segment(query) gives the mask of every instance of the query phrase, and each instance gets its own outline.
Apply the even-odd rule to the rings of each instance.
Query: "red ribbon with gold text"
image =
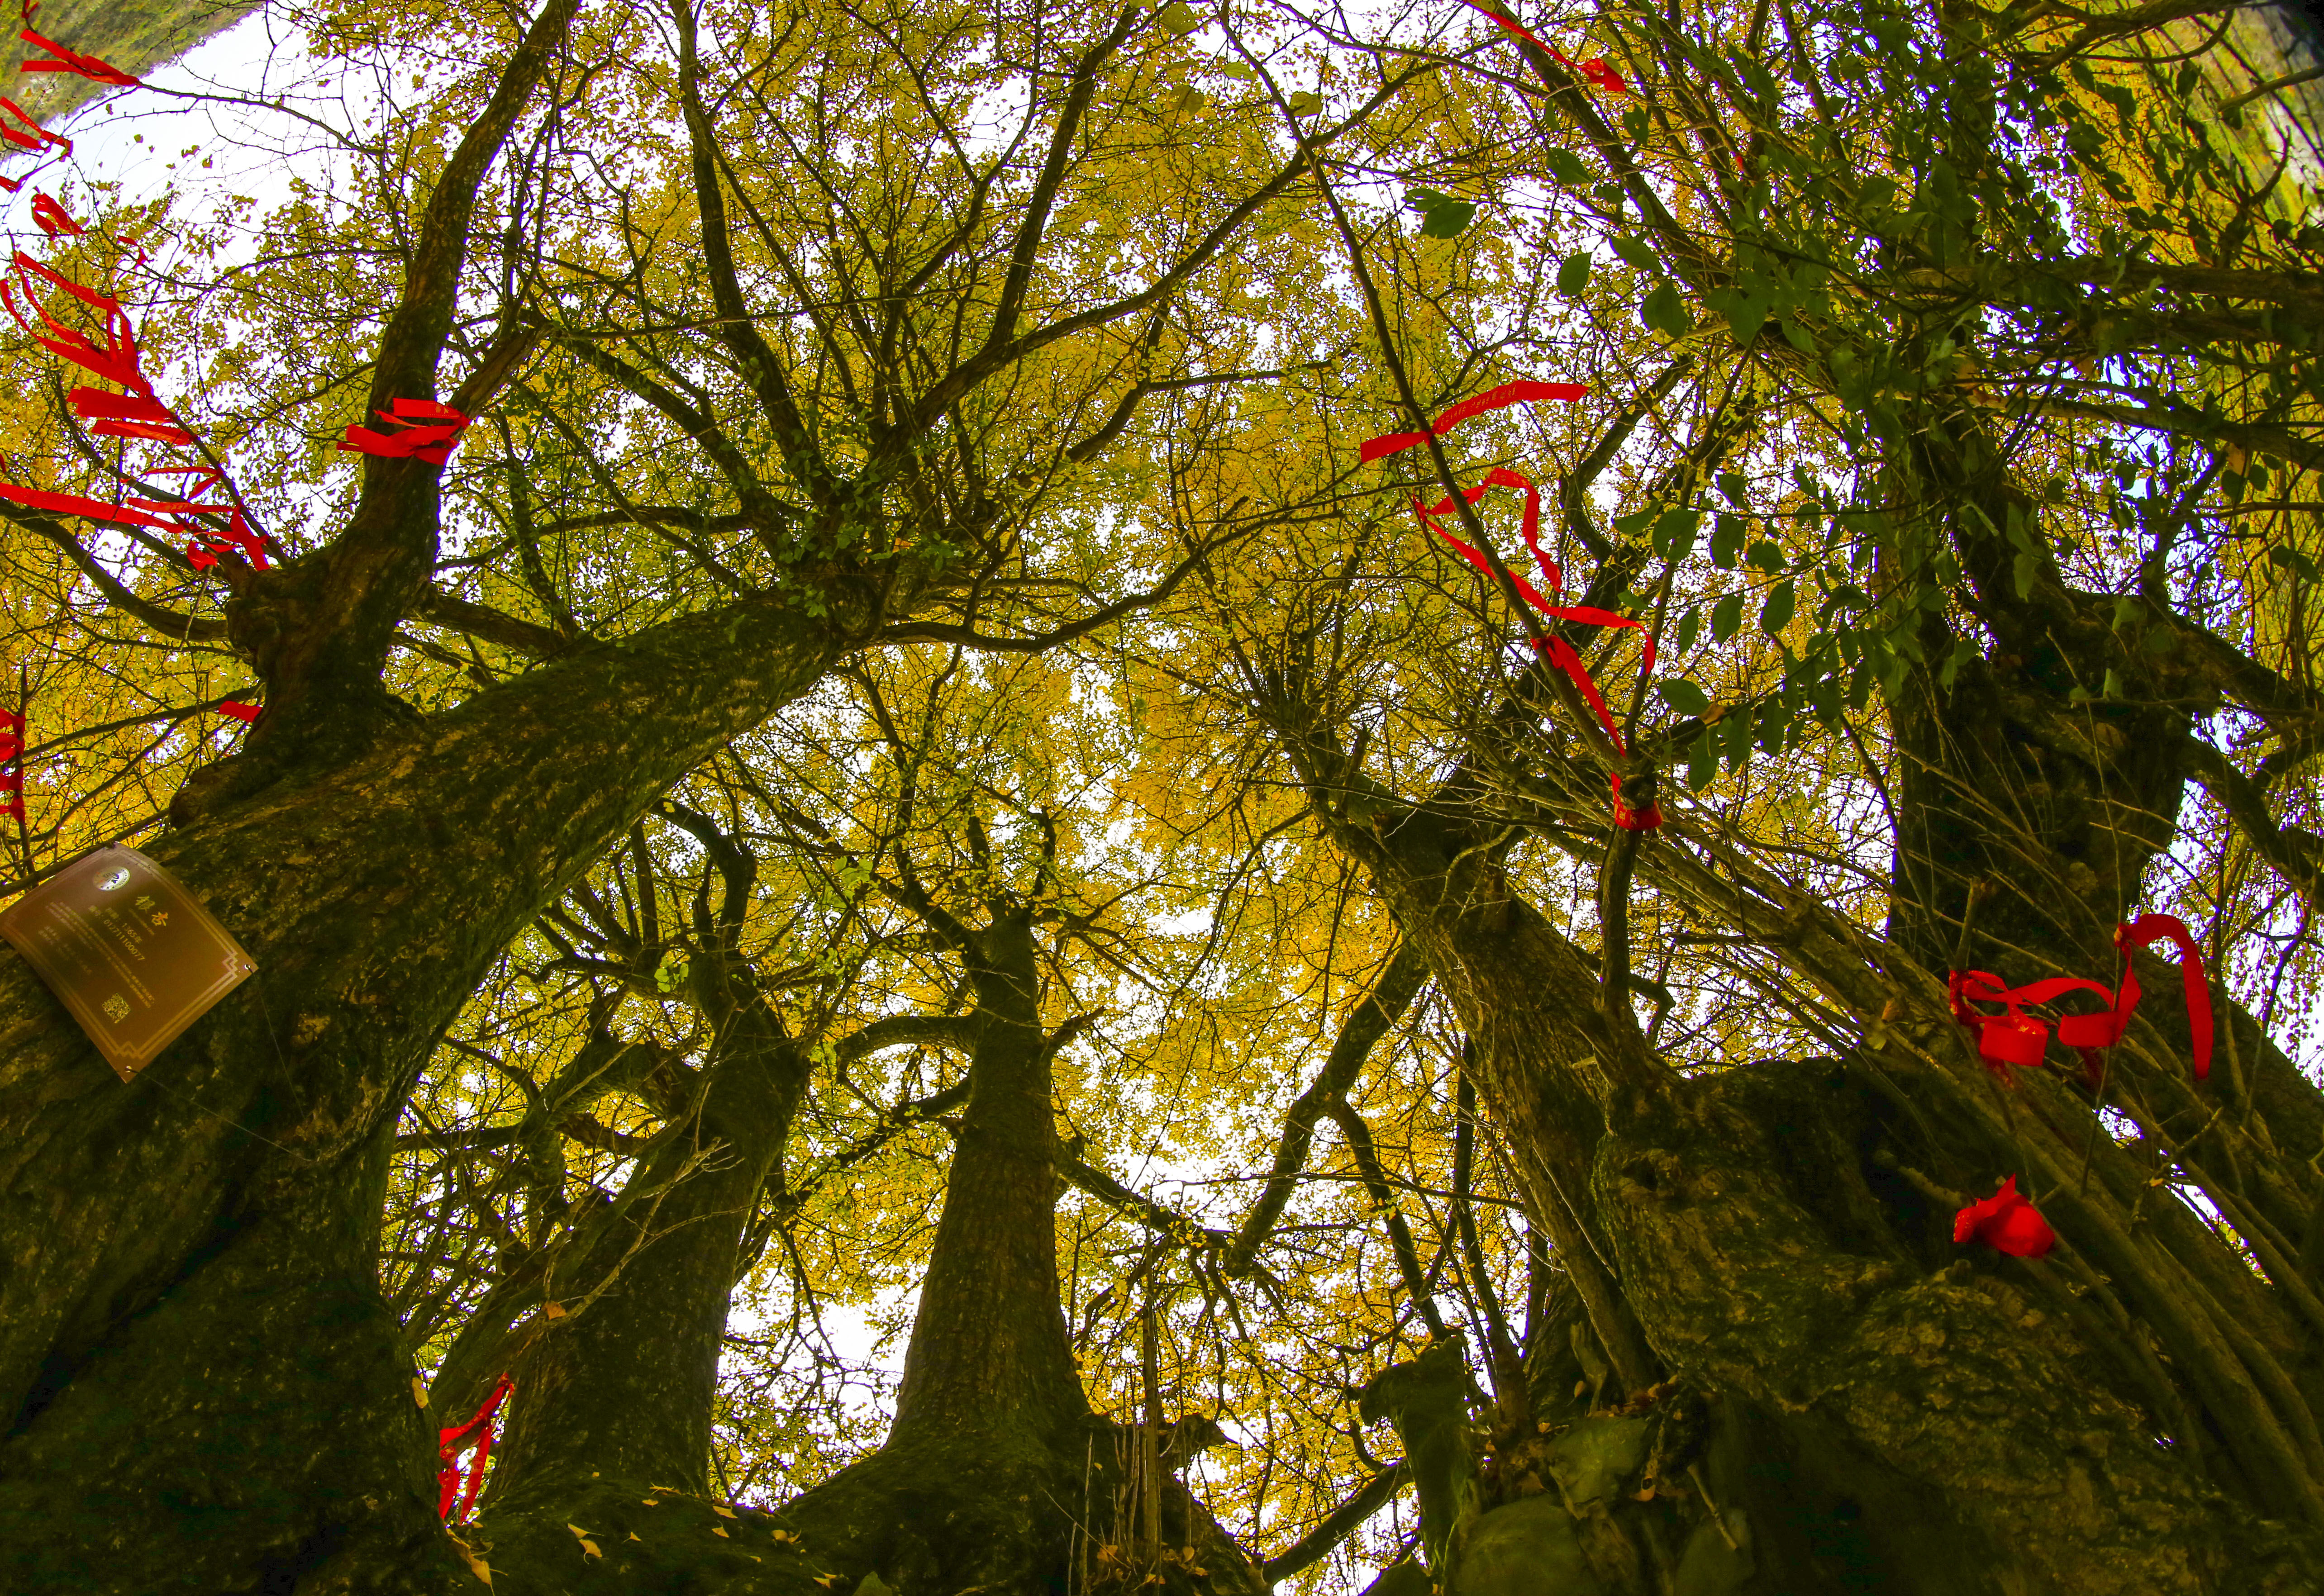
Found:
[[[498,1407],[512,1388],[512,1379],[504,1373],[477,1413],[466,1424],[439,1431],[439,1458],[445,1466],[439,1473],[439,1518],[453,1518],[456,1494],[459,1496],[463,1470],[457,1454],[473,1442],[474,1453],[467,1464],[466,1490],[458,1508],[457,1519],[465,1522],[473,1508],[482,1483],[493,1440],[493,1421]]]
[[[1526,380],[1504,384],[1447,409],[1424,431],[1377,436],[1360,445],[1360,457],[1368,463],[1410,449],[1473,417],[1513,404],[1545,400],[1575,401],[1588,395],[1587,385]],[[1546,586],[1554,594],[1563,593],[1563,571],[1540,545],[1540,493],[1528,478],[1508,467],[1494,467],[1475,487],[1460,490],[1460,498],[1473,506],[1491,486],[1508,486],[1524,493],[1521,536]],[[1552,665],[1566,674],[1599,721],[1618,755],[1628,754],[1624,737],[1591,674],[1564,638],[1552,634],[1536,643]],[[1512,571],[1509,577],[1524,602],[1545,618],[1611,629],[1639,629],[1638,621],[1592,606],[1554,604],[1524,577]],[[1451,497],[1427,507],[1416,496],[1411,504],[1421,524],[1490,581],[1494,567],[1483,552],[1445,529],[1441,520],[1453,510]],[[1614,823],[1622,829],[1645,830],[1659,827],[1662,818],[1655,805],[1634,811],[1621,799],[1619,776],[1614,777]],[[1640,676],[1650,675],[1655,660],[1655,639],[1646,635]]]
[[[2074,992],[2088,992],[2107,1005],[2098,1013],[2062,1016],[2057,1023],[2058,1040],[2080,1051],[2089,1079],[2095,1084],[2101,1073],[2103,1050],[2118,1042],[2143,993],[2132,965],[2132,952],[2167,938],[2179,948],[2183,990],[2193,1049],[2193,1075],[2199,1083],[2208,1076],[2215,1034],[2208,985],[2200,949],[2183,922],[2167,914],[2146,914],[2118,927],[2114,939],[2123,956],[2119,987],[2112,992],[2098,982],[2073,976],[2052,977],[2015,988],[2004,988],[1997,976],[1982,971],[1950,972],[1948,991],[1955,1019],[1978,1033],[1979,1056],[2006,1079],[2008,1066],[2032,1069],[2042,1065],[2050,1032],[2049,1024],[2022,1013],[2024,1006],[2049,1002]],[[2000,1016],[1978,1012],[1971,1003],[2000,1003],[2006,1010]]]

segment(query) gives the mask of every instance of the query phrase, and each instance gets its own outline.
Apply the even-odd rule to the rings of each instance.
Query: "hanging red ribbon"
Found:
[[[1617,71],[1600,57],[1578,65],[1508,17],[1479,0],[1462,0],[1517,38],[1532,44],[1569,70],[1576,72],[1602,91],[1618,95],[1628,93],[1628,85]]]
[[[466,1424],[439,1431],[439,1459],[445,1464],[439,1474],[439,1518],[452,1518],[456,1495],[460,1494],[462,1470],[457,1454],[474,1442],[474,1453],[467,1465],[465,1498],[460,1501],[457,1519],[465,1522],[473,1508],[481,1486],[493,1440],[493,1419],[501,1403],[512,1388],[512,1380],[504,1373],[477,1413]]]
[[[217,713],[250,724],[254,724],[263,712],[263,707],[237,700],[226,700],[216,706]]]
[[[22,150],[37,151],[45,146],[55,146],[69,156],[72,152],[72,142],[68,138],[47,130],[12,99],[0,96],[0,109],[19,126],[0,119],[0,139]],[[8,191],[14,191],[19,184],[10,183]]]
[[[432,464],[444,464],[471,418],[452,407],[432,400],[398,399],[392,401],[392,411],[374,411],[382,421],[404,424],[397,433],[383,434],[360,425],[349,425],[339,452],[356,452],[388,458],[410,457]]]
[[[2075,991],[2091,992],[2107,1005],[2099,1013],[2062,1016],[2057,1023],[2058,1040],[2080,1051],[2090,1081],[2099,1079],[2103,1050],[2118,1042],[2142,995],[2131,958],[2133,951],[2167,938],[2178,946],[2193,1055],[2193,1075],[2198,1083],[2207,1078],[2215,1039],[2207,979],[2199,948],[2184,923],[2171,915],[2148,914],[2118,926],[2114,940],[2124,955],[2119,987],[2112,991],[2094,981],[2072,976],[2052,977],[2016,988],[2004,988],[1997,976],[1982,971],[1950,972],[1948,992],[1955,1019],[1979,1033],[1978,1055],[2006,1079],[2006,1066],[2037,1068],[2043,1062],[2050,1032],[2048,1024],[2021,1012],[2024,1006],[2050,1002]],[[1968,1005],[1979,1002],[2005,1004],[2003,1015],[1981,1014]]]
[[[1978,1240],[2007,1255],[2039,1259],[2053,1246],[2056,1233],[2025,1197],[2016,1191],[2014,1174],[2004,1180],[1994,1195],[1957,1211],[1954,1235],[1956,1245]]]
[[[43,191],[36,190],[32,206],[32,220],[50,236],[79,236],[87,231],[84,226],[73,220],[58,201]]]
[[[1364,463],[1386,457],[1424,443],[1428,436],[1443,436],[1462,421],[1512,404],[1538,400],[1579,401],[1591,392],[1586,384],[1521,380],[1506,383],[1452,406],[1438,416],[1426,432],[1406,432],[1378,436],[1362,443],[1359,457]]]
[[[0,790],[12,795],[0,804],[0,814],[21,819],[23,816],[22,755],[27,722],[22,714],[0,710],[0,765],[6,769],[0,772]]]
[[[76,387],[69,392],[69,401],[76,414],[96,423],[88,429],[94,434],[151,439],[184,447],[195,444],[194,435],[179,422],[171,411],[157,399],[143,394],[115,394],[86,387]]]
[[[19,69],[28,73],[69,73],[104,85],[117,87],[137,87],[141,80],[94,57],[82,55],[51,41],[27,28],[19,34],[21,40],[48,52],[54,60],[27,60]]]
[[[1586,397],[1590,389],[1582,384],[1521,380],[1499,386],[1452,406],[1438,416],[1426,431],[1380,435],[1362,443],[1359,457],[1369,462],[1406,451],[1478,415],[1517,403],[1545,400],[1572,401]],[[1520,532],[1546,587],[1562,594],[1563,570],[1540,545],[1540,491],[1525,475],[1508,467],[1494,467],[1475,487],[1459,490],[1459,497],[1473,507],[1491,486],[1515,487],[1525,494]],[[1591,674],[1563,636],[1551,635],[1535,644],[1553,666],[1565,673],[1598,720],[1618,755],[1628,755],[1627,743]],[[1610,629],[1639,629],[1639,622],[1594,606],[1554,604],[1524,577],[1512,571],[1508,576],[1521,599],[1544,618]],[[1453,510],[1452,497],[1428,507],[1416,497],[1410,502],[1421,525],[1489,580],[1496,578],[1491,561],[1480,549],[1446,530],[1441,520]],[[1646,830],[1660,826],[1663,819],[1655,804],[1636,811],[1622,800],[1618,774],[1614,779],[1614,823],[1622,829]],[[1651,674],[1656,657],[1655,640],[1648,634],[1643,650],[1641,678]]]

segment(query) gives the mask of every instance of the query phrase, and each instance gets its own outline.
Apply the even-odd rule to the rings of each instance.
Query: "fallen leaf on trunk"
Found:
[[[424,1409],[429,1406],[429,1398],[424,1383],[419,1376],[415,1375],[411,1382],[411,1388],[416,1404],[420,1408]]]
[[[603,1558],[602,1549],[590,1537],[592,1533],[568,1522],[565,1527],[576,1536],[581,1549],[586,1557]]]

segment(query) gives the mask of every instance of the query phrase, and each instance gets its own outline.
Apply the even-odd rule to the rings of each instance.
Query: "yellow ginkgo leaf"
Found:
[[[712,1504],[712,1509],[715,1514],[729,1519],[734,1519],[737,1516],[733,1510],[727,1507],[717,1504]]]
[[[417,1406],[423,1410],[429,1406],[429,1398],[426,1388],[420,1378],[415,1374],[411,1382],[411,1389]]]
[[[592,1533],[568,1522],[565,1527],[576,1536],[580,1548],[586,1557],[603,1558],[602,1549],[590,1537]]]

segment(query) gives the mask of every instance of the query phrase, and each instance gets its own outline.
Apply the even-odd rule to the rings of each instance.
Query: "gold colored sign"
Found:
[[[72,1015],[125,1083],[257,967],[230,934],[162,867],[134,849],[110,845],[89,854],[26,894],[0,916],[0,936],[14,946]]]

